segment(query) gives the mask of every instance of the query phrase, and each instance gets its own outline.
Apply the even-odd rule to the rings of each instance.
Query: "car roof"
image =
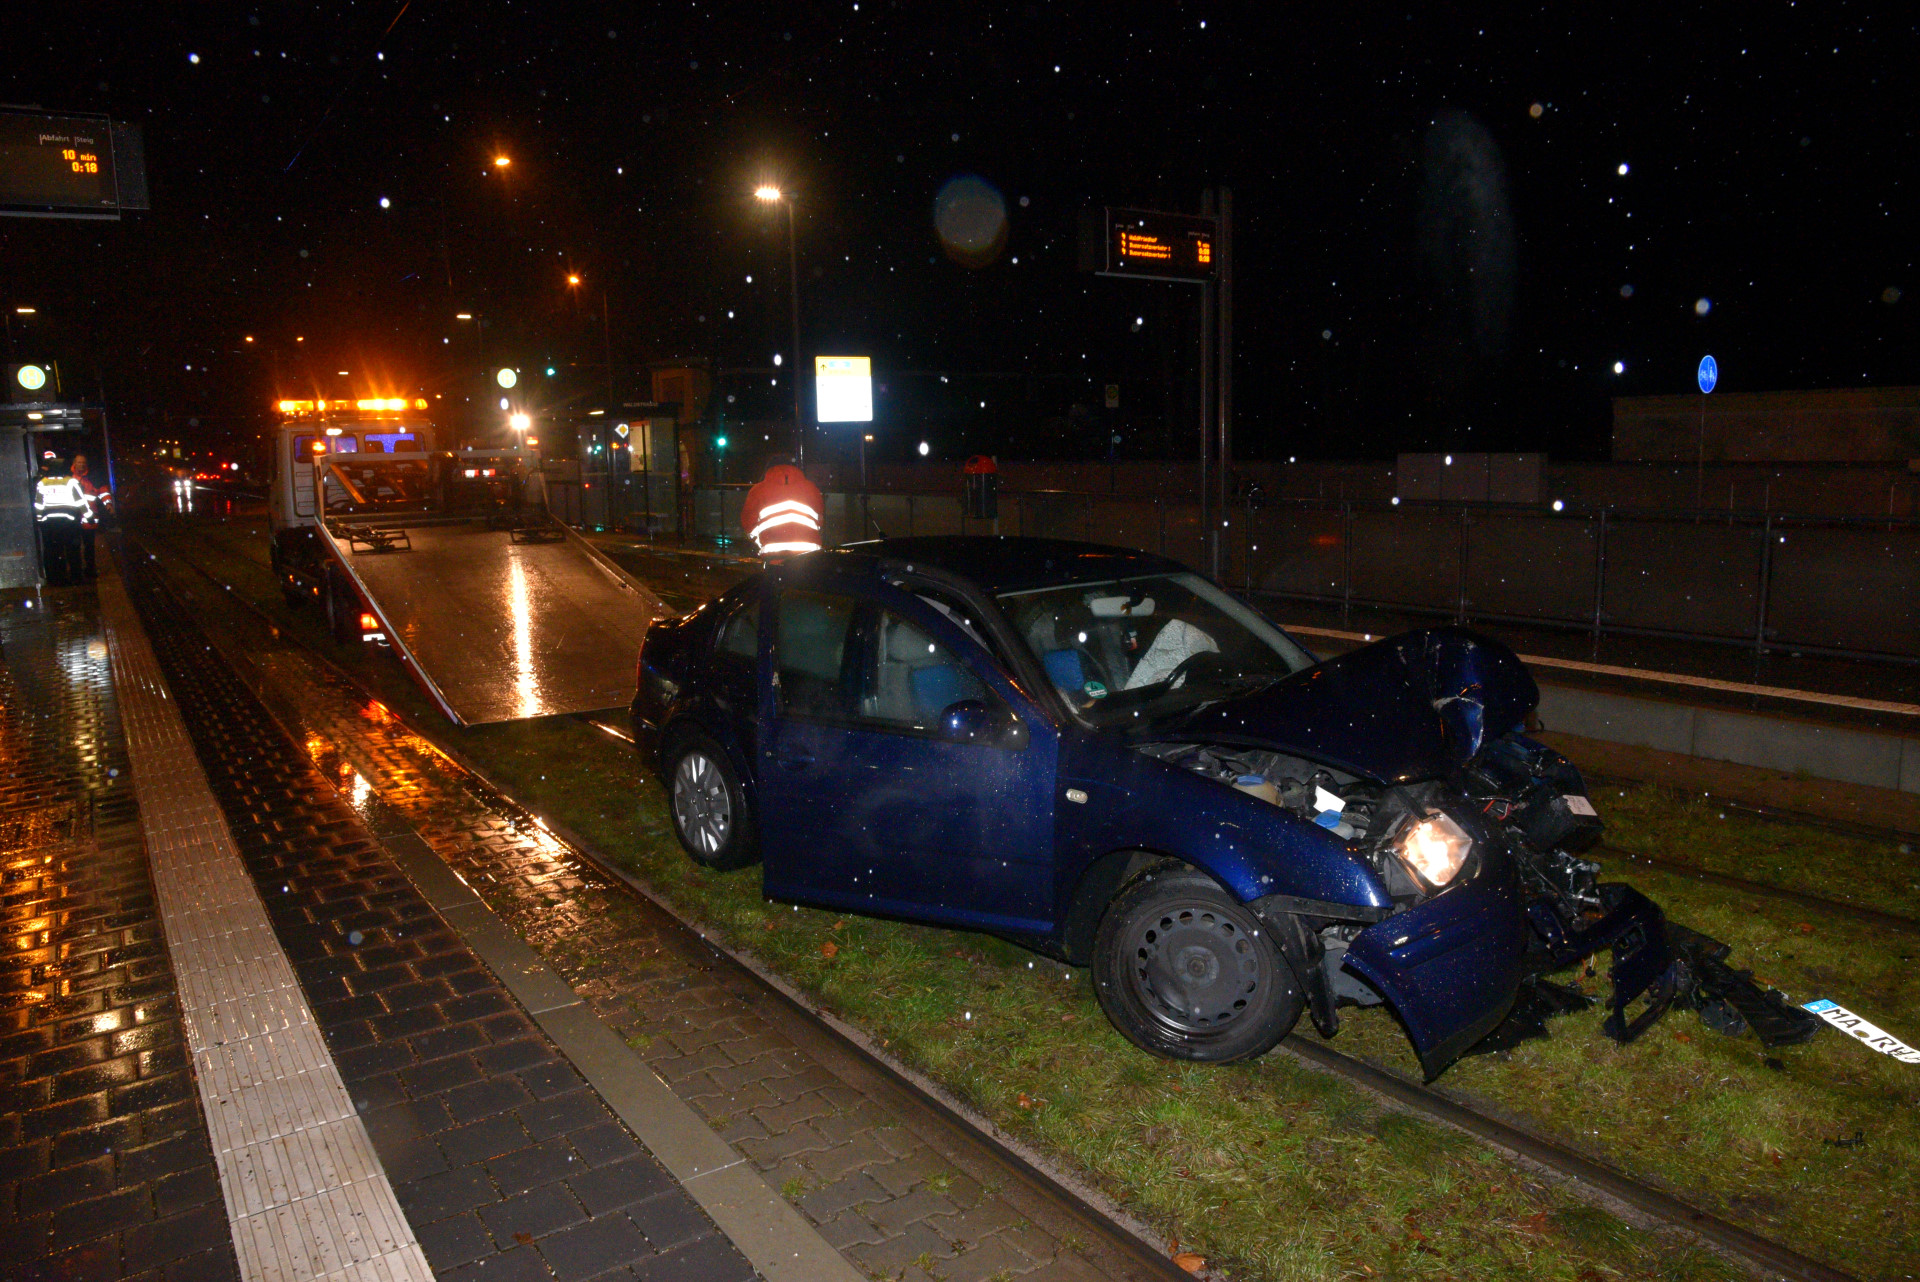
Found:
[[[979,536],[922,536],[885,539],[855,544],[822,556],[832,558],[857,556],[942,570],[973,582],[990,594],[1151,574],[1185,572],[1188,568],[1170,559],[1135,550],[1067,540],[985,535]]]

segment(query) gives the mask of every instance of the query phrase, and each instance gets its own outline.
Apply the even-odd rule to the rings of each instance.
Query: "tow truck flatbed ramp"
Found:
[[[623,706],[633,698],[635,663],[646,628],[671,612],[652,593],[620,573],[570,530],[558,541],[514,541],[507,530],[465,523],[409,525],[410,549],[354,553],[345,539],[323,529],[371,604],[389,641],[435,694],[443,709],[459,724],[482,724]]]

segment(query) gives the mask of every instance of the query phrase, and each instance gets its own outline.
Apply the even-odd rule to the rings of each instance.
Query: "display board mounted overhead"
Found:
[[[0,111],[0,216],[116,220],[123,211],[149,209],[143,142],[140,126],[114,122],[103,116],[59,115],[19,111]]]
[[[1215,246],[1218,226],[1214,217],[1146,210],[1108,207],[1082,227],[1082,267],[1098,274],[1175,281],[1206,282],[1216,279]]]

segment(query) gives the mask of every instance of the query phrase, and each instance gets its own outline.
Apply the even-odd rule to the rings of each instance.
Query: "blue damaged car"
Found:
[[[1660,911],[1628,887],[1599,883],[1582,855],[1602,826],[1575,767],[1523,733],[1539,693],[1522,663],[1502,644],[1458,628],[1410,632],[1324,661],[1216,584],[1170,560],[1116,548],[1031,538],[897,538],[812,554],[761,571],[696,612],[651,629],[640,657],[633,723],[666,785],[675,832],[693,860],[715,870],[760,863],[767,897],[992,933],[1093,970],[1100,1003],[1118,1031],[1147,1052],[1218,1062],[1265,1053],[1306,1013],[1324,1036],[1336,1033],[1343,1004],[1392,1006],[1431,1079],[1503,1021],[1529,978],[1606,947],[1614,958],[1610,1034],[1628,1038],[1670,1002],[1676,969]]]

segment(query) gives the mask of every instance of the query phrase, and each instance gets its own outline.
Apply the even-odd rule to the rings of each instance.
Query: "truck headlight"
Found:
[[[1460,871],[1473,847],[1473,839],[1448,816],[1438,813],[1428,816],[1414,825],[1399,841],[1397,853],[1403,862],[1429,885],[1437,888],[1448,884]]]

